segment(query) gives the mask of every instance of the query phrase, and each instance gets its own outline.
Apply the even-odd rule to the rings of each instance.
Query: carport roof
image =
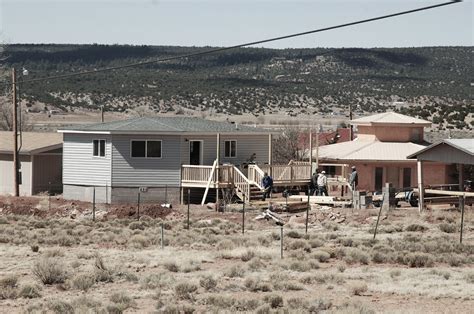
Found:
[[[408,156],[408,158],[413,159],[432,161],[436,161],[448,163],[474,164],[474,139],[444,139],[431,145]]]
[[[34,154],[39,153],[50,150],[56,149],[62,147],[63,139],[62,134],[54,133],[26,132],[22,132],[21,137],[22,138],[18,137],[18,142],[20,149],[20,154]],[[13,151],[13,132],[9,131],[0,131],[0,153],[6,153],[11,154]]]

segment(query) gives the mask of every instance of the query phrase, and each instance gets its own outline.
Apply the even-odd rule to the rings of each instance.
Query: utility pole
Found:
[[[16,72],[14,67],[12,70],[12,89],[13,111],[13,141],[14,145],[13,150],[13,155],[14,177],[14,196],[18,197],[19,196],[18,167],[18,140],[17,133],[18,135],[17,114],[17,102],[16,87],[17,89],[16,82]]]
[[[350,102],[349,107],[349,118],[351,122],[353,118],[352,111],[352,106]],[[352,142],[353,138],[353,126],[354,125],[350,124],[350,139]]]

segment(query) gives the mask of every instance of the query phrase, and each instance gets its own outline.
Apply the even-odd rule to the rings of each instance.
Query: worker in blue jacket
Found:
[[[263,191],[262,200],[264,200],[268,197],[270,197],[273,186],[273,180],[271,176],[270,177],[266,171],[262,180],[262,185],[264,189]]]

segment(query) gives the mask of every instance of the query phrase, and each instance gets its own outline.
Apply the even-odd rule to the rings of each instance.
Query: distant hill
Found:
[[[256,115],[281,111],[293,116],[310,113],[346,115],[349,103],[359,114],[384,111],[388,108],[404,113],[434,120],[441,129],[448,128],[468,129],[474,126],[472,119],[472,88],[470,84],[473,77],[472,47],[426,47],[422,48],[362,49],[283,49],[243,48],[210,55],[57,80],[27,84],[22,90],[22,99],[28,99],[29,107],[38,102],[67,111],[94,109],[103,104],[106,110],[121,112],[144,106],[158,112],[173,112],[180,114],[191,109],[206,112],[210,110],[236,115],[247,112]],[[46,76],[76,72],[192,53],[209,49],[203,47],[134,46],[103,45],[11,45],[6,47],[4,67],[28,68],[30,74],[29,79]]]

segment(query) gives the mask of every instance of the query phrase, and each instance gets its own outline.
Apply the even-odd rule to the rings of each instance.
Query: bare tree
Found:
[[[283,129],[281,134],[277,137],[273,139],[272,147],[273,153],[273,162],[277,164],[287,164],[291,160],[297,161],[302,159],[308,151],[309,147],[307,147],[302,142],[303,134],[307,131],[300,128],[296,128],[287,126]]]

